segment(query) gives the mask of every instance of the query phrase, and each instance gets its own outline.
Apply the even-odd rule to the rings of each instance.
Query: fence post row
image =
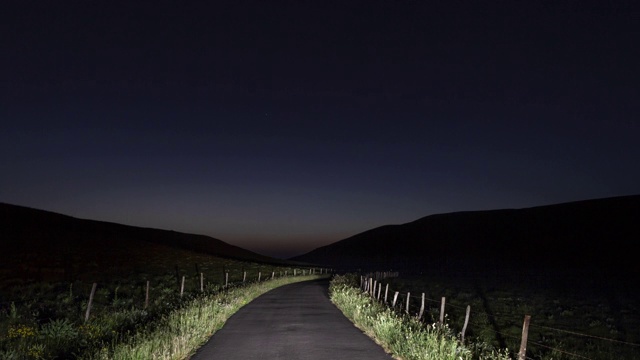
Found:
[[[97,286],[97,283],[94,282],[91,289],[84,318],[84,322],[88,322],[90,316]],[[180,288],[180,297],[183,297],[186,277],[184,274],[180,279],[178,266],[175,266],[175,273],[177,277]],[[150,281],[146,280],[144,293],[145,297],[143,309],[147,309],[149,307],[150,291]],[[200,271],[200,291],[204,293],[204,274]],[[229,283],[229,273],[225,271],[225,287],[227,287]],[[243,270],[243,283],[247,282],[246,281],[247,272]],[[70,285],[70,294],[72,294],[73,284],[72,282]],[[258,274],[258,283],[261,279],[261,271]],[[275,279],[275,272],[273,270],[271,279]],[[195,268],[199,270],[197,263]],[[284,271],[286,276],[288,271]],[[294,273],[295,275],[295,268]]]
[[[371,297],[379,301],[383,284],[374,279],[380,277],[385,278],[388,276],[398,277],[398,272],[374,272],[371,277],[361,275],[360,280],[360,286],[364,293],[369,293]],[[518,354],[517,360],[525,360],[528,337],[528,333],[531,316],[525,315],[523,326],[521,342],[520,348]],[[461,334],[461,343],[464,344],[465,336],[469,321],[471,306],[467,305],[464,323]],[[446,297],[442,296],[441,300],[439,324],[444,324],[445,313]],[[421,297],[421,305],[417,317],[419,320],[424,316],[426,295],[422,292]],[[407,292],[406,306],[405,311],[408,315],[410,312],[410,292]],[[391,307],[395,309],[398,300],[399,292],[395,291]],[[385,287],[384,302],[386,305],[388,298],[389,284],[387,283]],[[400,305],[400,311],[402,311],[402,305]],[[377,288],[377,297],[376,295]]]

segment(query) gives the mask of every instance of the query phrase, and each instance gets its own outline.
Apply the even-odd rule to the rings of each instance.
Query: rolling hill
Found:
[[[0,203],[0,278],[22,277],[31,279],[45,277],[56,278],[55,273],[64,276],[92,273],[94,279],[96,273],[107,273],[115,269],[136,268],[145,270],[156,265],[170,268],[186,259],[191,259],[195,263],[207,256],[212,256],[243,261],[276,265],[294,264],[293,262],[267,257],[207,236],[182,233],[173,231],[145,228],[93,220],[86,220],[52,212],[4,203]]]
[[[586,276],[608,274],[633,277],[640,275],[640,265],[635,248],[640,241],[640,195],[633,195],[581,201],[520,209],[460,212],[427,216],[406,224],[381,226],[317,249],[292,259],[336,268],[393,269],[417,273],[458,272],[466,273],[557,274],[561,271]]]

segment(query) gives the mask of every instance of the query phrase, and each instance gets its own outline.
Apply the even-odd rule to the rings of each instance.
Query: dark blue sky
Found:
[[[0,201],[87,218],[208,235],[267,255],[292,256],[384,224],[408,222],[427,215],[453,211],[527,207],[569,201],[640,193],[640,10],[633,1],[221,1],[199,2],[165,1],[20,1],[0,4]]]

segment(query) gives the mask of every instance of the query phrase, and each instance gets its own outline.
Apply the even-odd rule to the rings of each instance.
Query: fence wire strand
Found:
[[[567,330],[555,328],[539,325],[530,324],[530,327],[538,328],[565,333],[577,336],[585,337],[590,338],[617,343],[618,343],[635,347],[640,347],[640,344],[634,343],[613,339],[601,337],[593,335],[585,334]]]

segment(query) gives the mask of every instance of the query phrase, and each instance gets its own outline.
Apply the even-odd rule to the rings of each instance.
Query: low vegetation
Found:
[[[520,276],[510,279],[504,275],[497,281],[486,275],[473,277],[424,275],[404,276],[382,280],[390,288],[404,296],[409,292],[416,297],[411,304],[411,314],[417,313],[420,303],[418,296],[423,292],[427,294],[427,307],[425,311],[425,318],[432,319],[439,317],[440,298],[445,296],[447,306],[445,311],[447,324],[458,331],[463,327],[466,307],[470,305],[471,313],[465,338],[503,348],[508,348],[514,357],[520,346],[524,315],[531,315],[526,358],[538,360],[563,360],[586,359],[611,360],[631,360],[640,359],[640,311],[637,287],[616,284],[617,279],[608,277],[566,278],[559,274],[533,277]]]
[[[200,262],[200,271],[215,269],[215,275],[209,271],[201,288],[200,277],[180,271],[179,276],[173,271],[151,274],[132,273],[128,276],[114,276],[112,281],[98,283],[89,318],[85,320],[91,284],[83,281],[49,283],[39,282],[3,289],[0,295],[0,359],[13,360],[52,359],[186,359],[226,322],[229,316],[258,296],[274,288],[285,284],[317,278],[309,269],[266,265],[209,257],[209,263]],[[150,283],[148,304],[145,296],[147,279]],[[179,280],[187,274],[182,294]],[[221,270],[230,273],[228,280]]]
[[[83,358],[90,359],[142,359],[185,359],[190,355],[210,337],[223,326],[227,319],[239,309],[260,295],[274,288],[290,283],[314,279],[319,276],[309,276],[289,277],[276,279],[266,282],[254,283],[246,287],[235,288],[215,294],[199,297],[186,306],[172,312],[147,328],[143,327],[125,337],[111,346],[102,348]]]
[[[465,360],[469,359],[504,360],[510,359],[508,351],[496,349],[482,343],[467,345],[462,345],[452,330],[445,324],[425,324],[411,317],[396,312],[384,305],[379,303],[359,290],[356,276],[350,275],[335,276],[330,285],[330,294],[332,302],[359,328],[378,343],[388,352],[398,359],[407,360]]]

